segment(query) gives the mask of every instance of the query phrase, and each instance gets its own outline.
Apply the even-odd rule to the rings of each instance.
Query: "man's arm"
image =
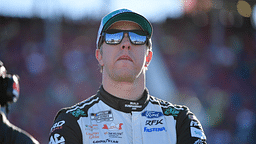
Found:
[[[66,110],[61,110],[57,115],[54,121],[54,123],[50,131],[49,142],[49,144],[62,144],[66,143],[71,144],[77,144],[82,143],[82,135],[81,130],[78,124],[76,119],[69,113],[68,114],[64,111]]]
[[[177,144],[185,144],[183,143],[190,144],[206,144],[206,137],[204,133],[203,129],[199,121],[193,113],[191,112],[186,108],[185,109],[185,110],[180,112],[180,113],[177,118],[177,123],[176,127],[177,131]]]

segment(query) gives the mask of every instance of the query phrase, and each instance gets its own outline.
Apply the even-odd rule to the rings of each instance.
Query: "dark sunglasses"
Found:
[[[103,39],[104,40],[106,44],[115,45],[120,44],[124,37],[124,35],[126,32],[128,36],[131,43],[135,45],[142,45],[146,43],[149,36],[150,35],[146,32],[141,30],[121,30],[111,29],[102,33]]]

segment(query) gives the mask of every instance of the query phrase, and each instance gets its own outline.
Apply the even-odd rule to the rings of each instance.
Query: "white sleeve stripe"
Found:
[[[86,103],[81,106],[77,106],[74,108],[67,111],[65,112],[67,113],[71,112],[79,108],[80,109],[84,108],[86,105],[90,105],[92,103],[96,101],[98,101],[99,97],[96,98],[96,99],[89,101],[91,102]]]

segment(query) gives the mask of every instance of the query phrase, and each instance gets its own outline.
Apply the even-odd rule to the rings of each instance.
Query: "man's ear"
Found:
[[[148,55],[146,57],[146,62],[145,67],[147,67],[150,63],[152,59],[153,53],[152,51],[148,51]]]
[[[96,49],[95,54],[95,56],[101,66],[103,66],[104,65],[102,59],[102,57],[103,59],[102,54],[100,49]]]

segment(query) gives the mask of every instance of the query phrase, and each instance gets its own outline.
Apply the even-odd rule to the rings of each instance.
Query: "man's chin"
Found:
[[[122,73],[123,74],[117,74],[112,77],[115,81],[120,82],[125,82],[130,83],[135,82],[133,81],[137,78],[136,77],[135,75]]]
[[[112,79],[115,81],[120,82],[127,82],[131,83],[135,81],[135,80],[138,76],[140,73],[141,72],[137,70],[133,68],[133,69],[129,67],[120,67],[122,68],[118,67],[120,68],[115,67],[117,68],[113,69],[114,70],[110,72],[109,75],[111,78]]]

